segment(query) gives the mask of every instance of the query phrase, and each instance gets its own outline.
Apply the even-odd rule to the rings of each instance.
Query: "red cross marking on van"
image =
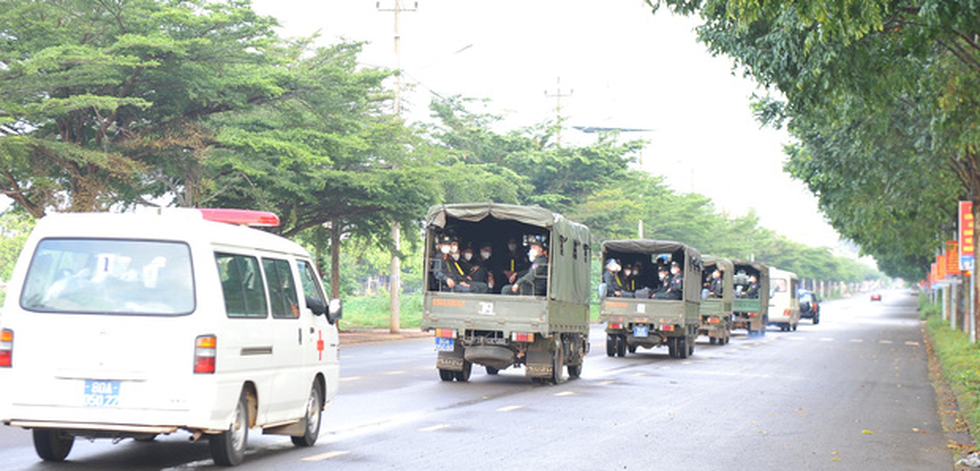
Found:
[[[322,361],[322,355],[325,348],[324,340],[322,338],[322,331],[318,331],[319,338],[317,342],[316,347],[318,351],[319,358],[318,361]]]

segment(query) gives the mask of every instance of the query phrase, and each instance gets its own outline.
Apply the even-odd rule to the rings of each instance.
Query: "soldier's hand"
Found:
[[[452,288],[455,286],[455,282],[452,278],[448,278],[446,282],[448,287],[451,288]]]
[[[519,288],[518,285],[514,284],[516,285],[512,285],[512,292],[517,293]]]

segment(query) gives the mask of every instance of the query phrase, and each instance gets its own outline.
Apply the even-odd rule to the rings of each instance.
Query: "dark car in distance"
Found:
[[[805,290],[800,290],[799,295],[799,301],[801,317],[810,319],[814,325],[819,324],[820,320],[820,300],[818,294]]]

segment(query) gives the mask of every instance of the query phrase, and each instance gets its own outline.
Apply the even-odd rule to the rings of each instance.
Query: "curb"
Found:
[[[345,345],[368,343],[374,343],[390,341],[430,337],[433,335],[428,332],[423,332],[417,329],[408,329],[393,333],[386,329],[375,329],[371,330],[347,330],[339,332],[340,344]]]

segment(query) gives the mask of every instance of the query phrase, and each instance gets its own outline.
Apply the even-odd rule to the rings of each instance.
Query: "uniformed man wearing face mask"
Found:
[[[666,295],[666,299],[680,300],[683,296],[683,285],[684,277],[680,265],[675,261],[671,263],[671,276]]]
[[[475,276],[479,276],[478,280],[484,280],[488,286],[488,292],[495,293],[499,293],[499,285],[497,281],[502,279],[501,274],[496,272],[497,266],[497,261],[493,254],[492,244],[489,242],[484,242],[480,245],[478,257],[474,257],[483,269],[484,274]]]
[[[481,263],[480,259],[474,256],[472,244],[467,243],[461,253],[462,257],[459,262],[466,274],[464,279],[470,286],[470,292],[479,293],[488,293],[487,271]]]
[[[670,270],[667,266],[661,266],[658,271],[658,287],[650,296],[651,298],[660,299],[665,299],[666,294],[668,291],[671,279],[669,274]]]
[[[609,297],[633,297],[633,293],[626,289],[624,280],[621,271],[621,267],[616,259],[609,259],[606,264],[606,269],[603,275],[603,282],[605,285],[605,294]]]
[[[434,282],[430,287],[431,290],[442,291],[451,291],[456,283],[449,270],[448,261],[450,257],[451,245],[451,238],[447,235],[442,235],[437,238],[437,249],[432,255],[430,263],[430,279]]]
[[[510,237],[507,244],[508,253],[502,258],[499,270],[502,274],[504,280],[512,280],[514,275],[525,270],[528,265],[528,258],[521,248],[516,237]]]
[[[547,294],[547,288],[548,266],[549,260],[543,243],[539,240],[535,240],[530,243],[528,254],[528,259],[531,260],[531,265],[524,272],[512,274],[508,280],[511,284],[505,285],[501,290],[503,294],[512,295],[520,294],[525,295],[543,296]]]
[[[461,255],[458,240],[451,238],[449,251],[445,260],[447,280],[446,284],[451,291],[459,293],[464,293],[477,292],[467,277],[467,274],[461,261]]]

